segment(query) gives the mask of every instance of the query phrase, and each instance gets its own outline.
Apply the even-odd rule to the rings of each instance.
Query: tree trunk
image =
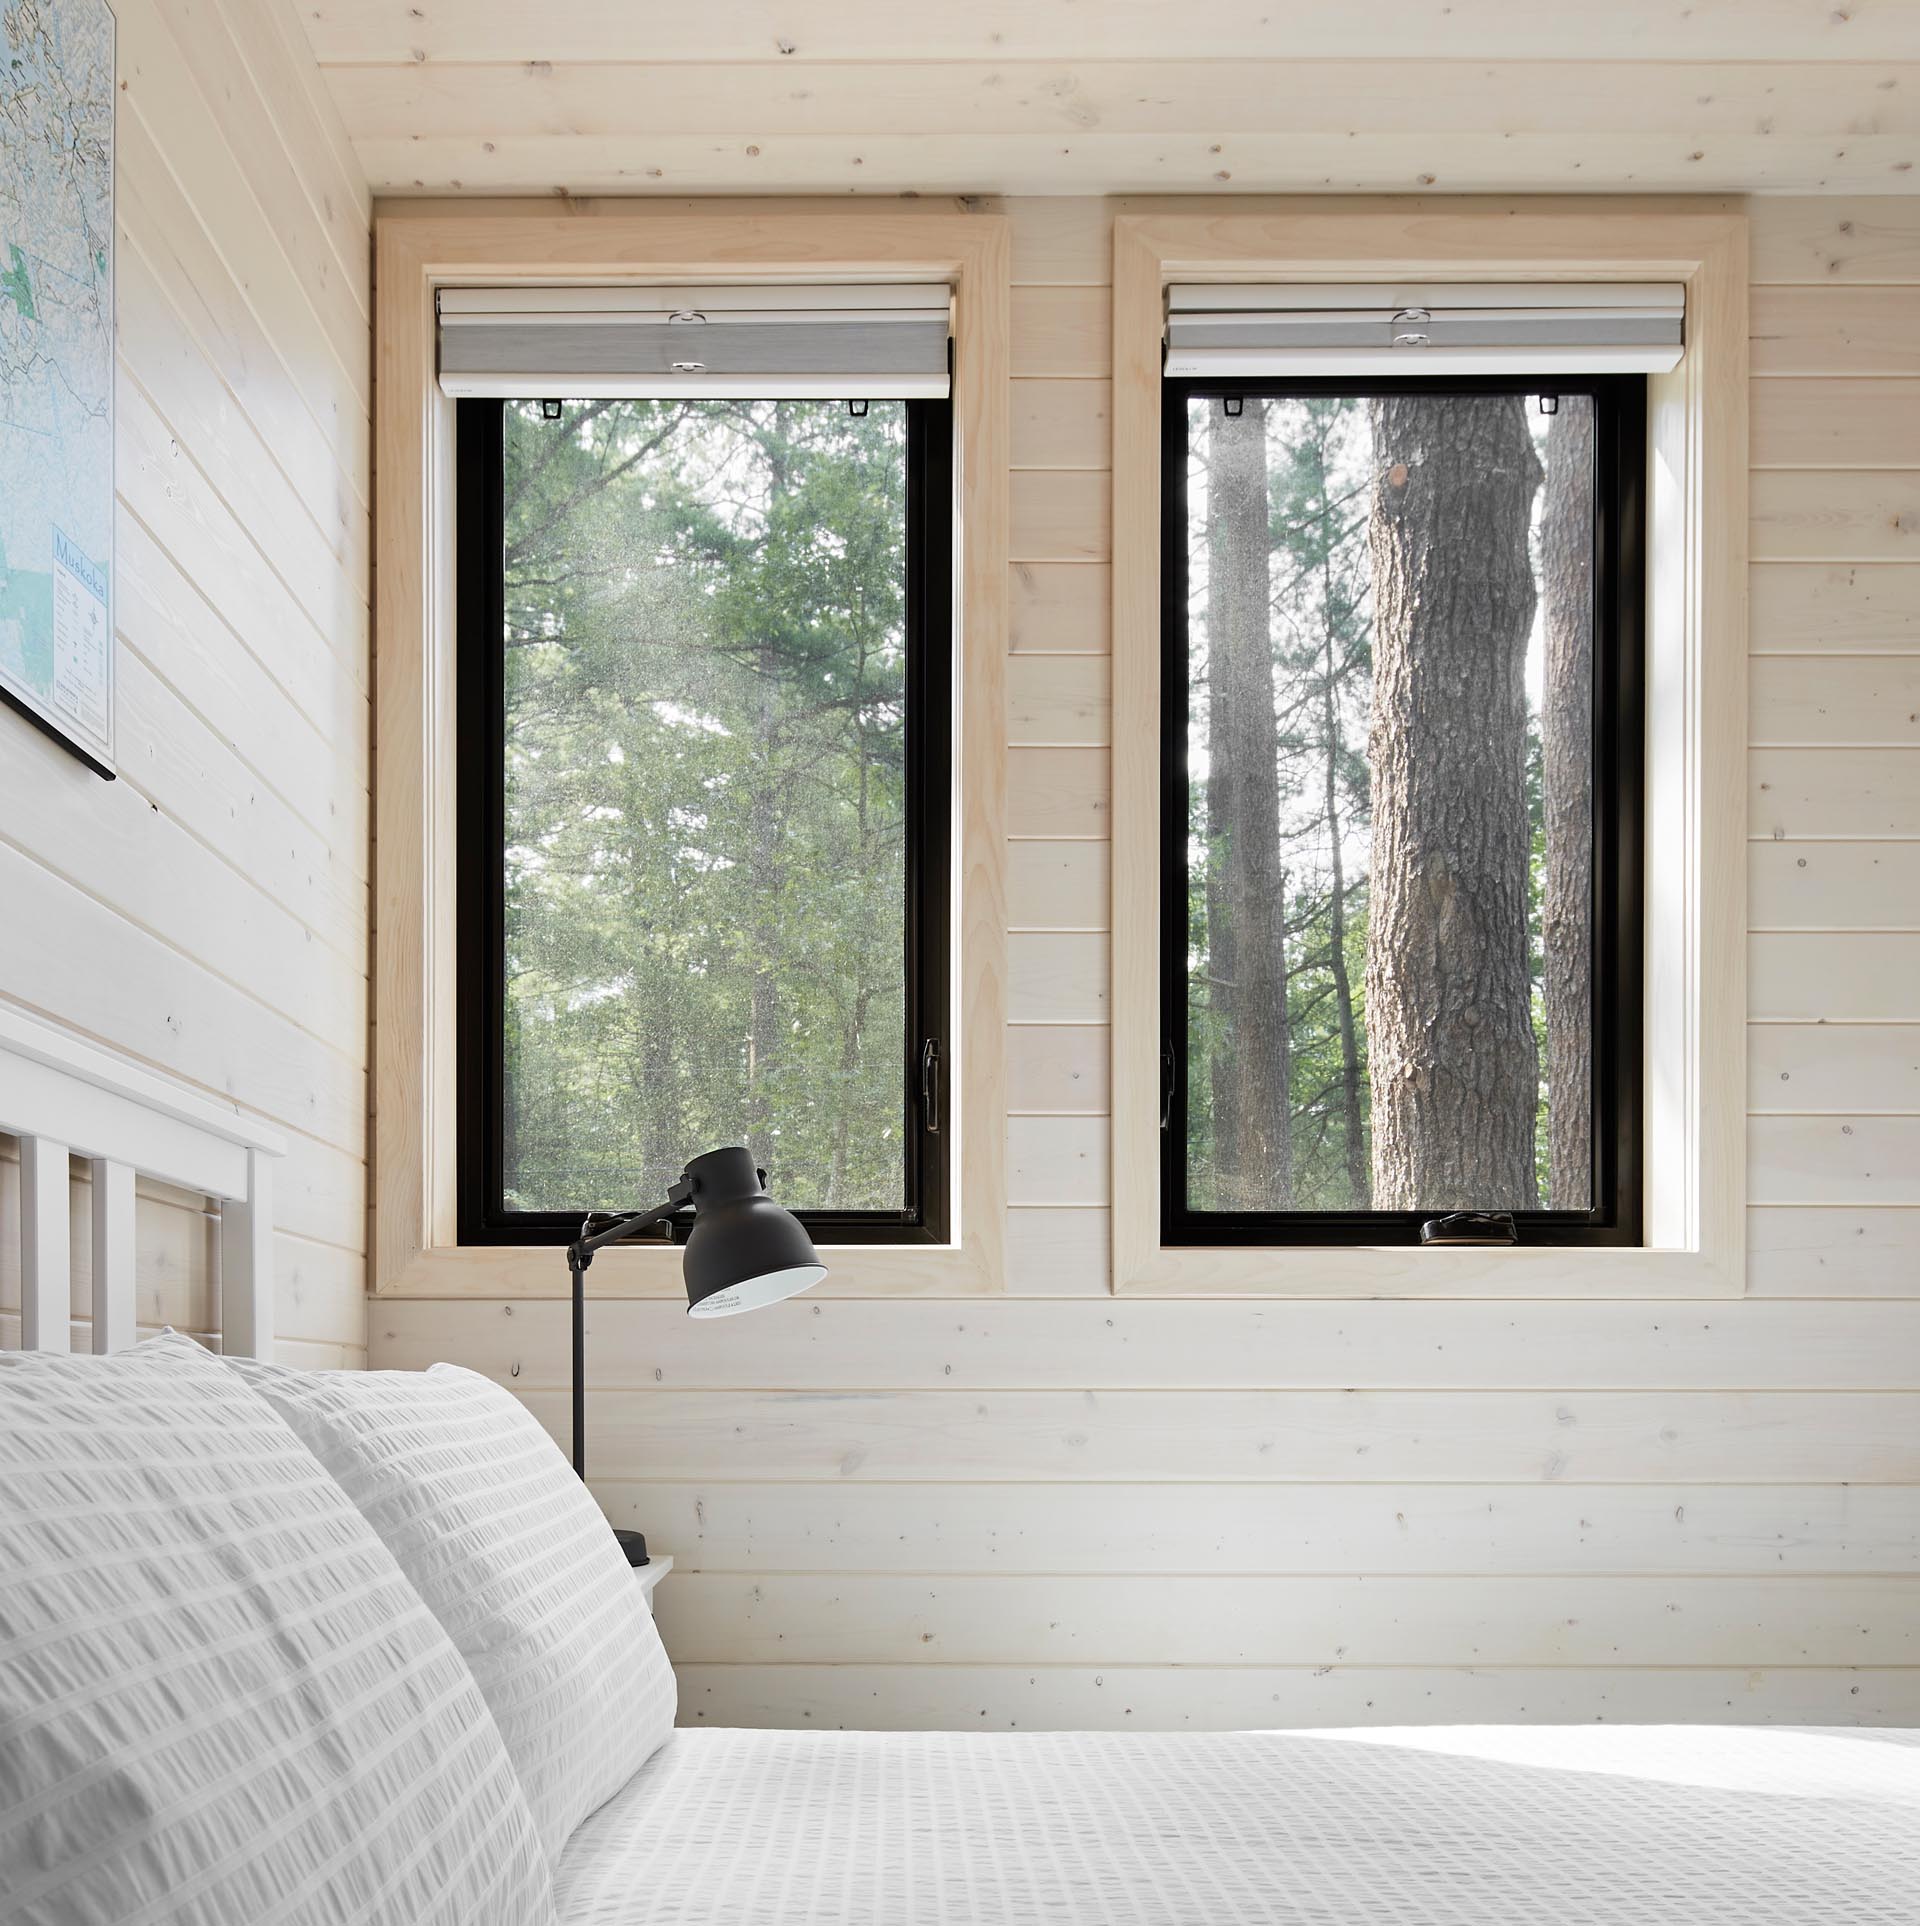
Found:
[[[867,975],[869,952],[862,946],[853,960],[858,981],[842,1028],[839,1083],[835,1101],[826,1207],[846,1208],[852,1127],[864,1034],[874,988]],[[870,763],[865,681],[869,650],[863,621],[856,624],[856,657],[851,718],[857,765],[855,873],[867,878],[874,862],[870,820]]]
[[[1335,641],[1330,615],[1325,640],[1325,678],[1323,687],[1324,803],[1330,854],[1329,952],[1341,1053],[1342,1116],[1349,1209],[1362,1210],[1369,1206],[1370,1188],[1362,1105],[1362,1081],[1352,989],[1347,957],[1346,882],[1338,800],[1338,765],[1342,747],[1338,715]]]
[[[1585,1210],[1592,1205],[1591,1056],[1593,681],[1593,606],[1592,602],[1594,411],[1587,397],[1564,397],[1548,438],[1542,537],[1545,622],[1542,734],[1545,870],[1543,890],[1543,985],[1548,1103],[1549,1201],[1552,1208]]]
[[[1340,765],[1345,751],[1338,703],[1347,668],[1342,663],[1343,626],[1353,612],[1336,579],[1333,559],[1337,543],[1327,445],[1333,422],[1321,417],[1312,444],[1314,496],[1323,506],[1316,536],[1320,571],[1323,804],[1330,862],[1329,965],[1334,991],[1341,1066],[1340,1099],[1348,1209],[1365,1210],[1370,1204],[1370,1178],[1365,1135],[1364,1088],[1352,984],[1346,949],[1348,934],[1345,867],[1340,804]]]
[[[775,961],[781,954],[779,939],[780,825],[777,724],[778,698],[773,650],[768,648],[759,673],[747,863],[753,905],[752,922],[753,959],[749,990],[748,1072],[746,1126],[747,1141],[764,1167],[773,1168],[774,1090],[779,1055],[779,987]]]
[[[642,1151],[644,1174],[634,1173],[639,1194],[653,1196],[675,1181],[689,1154],[672,1006],[673,987],[650,957],[647,968],[648,979],[642,1011],[639,1077],[630,1097],[635,1115],[643,1119]]]
[[[1215,1017],[1209,1064],[1219,1209],[1284,1209],[1291,1203],[1290,1064],[1284,919],[1285,879],[1279,841],[1278,746],[1270,617],[1270,535],[1264,404],[1249,400],[1240,415],[1213,414],[1209,440],[1209,773],[1208,972]]]
[[[631,1087],[621,1100],[636,1123],[640,1166],[631,1176],[641,1195],[657,1195],[675,1180],[688,1157],[682,1061],[684,1042],[677,1019],[682,977],[672,959],[672,933],[681,927],[681,891],[674,879],[674,864],[660,861],[666,830],[665,813],[650,807],[649,786],[641,775],[638,757],[630,757],[618,767],[623,840],[620,853],[628,881],[626,923],[636,936],[635,976],[628,1007],[637,1006],[638,1052],[629,1051]]]
[[[1366,992],[1372,1101],[1373,1203],[1379,1209],[1527,1209],[1537,1204],[1534,1147],[1538,1067],[1531,1013],[1528,943],[1529,828],[1526,789],[1527,702],[1523,669],[1536,598],[1529,553],[1530,508],[1541,478],[1522,399],[1397,395],[1371,403],[1374,472],[1369,531],[1375,596],[1374,681],[1369,740],[1373,817]]]
[[[825,1204],[828,1209],[848,1207],[847,1196],[853,1112],[856,1100],[861,1051],[872,995],[872,987],[863,981],[856,993],[843,1030],[840,1059],[840,1078],[832,1136],[828,1188]]]
[[[778,1168],[773,1154],[774,1086],[779,1048],[779,987],[775,961],[781,955],[780,912],[782,815],[779,758],[780,682],[784,664],[777,641],[762,639],[754,653],[755,699],[746,863],[751,895],[753,960],[750,984],[745,1136],[762,1168]],[[762,442],[769,463],[768,514],[769,542],[776,541],[780,507],[789,489],[785,424],[776,405],[774,423]]]

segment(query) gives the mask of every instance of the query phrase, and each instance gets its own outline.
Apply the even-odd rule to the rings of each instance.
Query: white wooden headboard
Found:
[[[21,1345],[28,1350],[70,1349],[72,1276],[69,1228],[69,1155],[90,1159],[92,1183],[92,1350],[103,1355],[133,1342],[135,1333],[135,1177],[146,1176],[216,1198],[221,1206],[219,1252],[222,1349],[231,1354],[270,1357],[273,1341],[272,1166],[287,1149],[284,1138],[252,1117],[24,1012],[0,1005],[0,1130],[18,1136],[21,1172]]]

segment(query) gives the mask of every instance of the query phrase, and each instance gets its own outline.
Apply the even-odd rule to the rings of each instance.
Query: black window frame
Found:
[[[510,1211],[504,1204],[505,1079],[504,1061],[505,973],[504,400],[461,398],[455,407],[456,891],[456,1218],[460,1244],[562,1246],[577,1236],[585,1211]],[[954,443],[951,400],[913,399],[906,408],[906,1021],[901,1082],[905,1205],[900,1211],[796,1210],[815,1242],[841,1245],[947,1244],[954,1202],[949,1093],[954,1086],[952,948]],[[661,1200],[636,1194],[626,1206],[638,1210]],[[689,1142],[688,1159],[716,1146]],[[690,1226],[675,1224],[672,1235],[683,1242]],[[778,1170],[768,1175],[778,1197]]]
[[[1644,375],[1486,377],[1253,379],[1225,377],[1163,379],[1161,473],[1160,892],[1159,948],[1161,1041],[1160,1243],[1164,1247],[1417,1246],[1422,1224],[1446,1211],[1444,1204],[1417,1211],[1199,1211],[1188,1207],[1188,773],[1189,663],[1188,403],[1193,400],[1277,400],[1388,394],[1593,396],[1595,411],[1595,837],[1593,1098],[1596,1177],[1593,1207],[1583,1212],[1544,1209],[1512,1214],[1520,1247],[1639,1247],[1643,1241],[1644,832],[1647,388]]]

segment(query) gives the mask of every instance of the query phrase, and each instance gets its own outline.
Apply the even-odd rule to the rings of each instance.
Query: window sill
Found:
[[[1269,1295],[1314,1297],[1609,1298],[1708,1298],[1741,1296],[1745,1285],[1740,1265],[1702,1250],[1602,1247],[1512,1248],[1330,1247],[1164,1247],[1140,1264],[1116,1271],[1117,1294]]]

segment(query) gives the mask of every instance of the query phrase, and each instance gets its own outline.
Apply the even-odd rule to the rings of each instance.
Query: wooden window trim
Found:
[[[827,211],[721,203],[643,211],[493,202],[475,213],[393,204],[376,210],[376,627],[375,888],[371,1274],[376,1296],[563,1297],[568,1283],[551,1247],[459,1244],[456,1186],[454,551],[452,537],[454,407],[434,381],[434,294],[441,285],[511,281],[692,282],[729,279],[950,280],[955,288],[954,391],[955,494],[954,1019],[949,1061],[957,1138],[951,1238],[946,1244],[828,1246],[827,1295],[964,1294],[1002,1289],[1005,1203],[1005,862],[1009,233],[1003,216],[881,208]],[[681,1291],[678,1251],[641,1245],[604,1252],[589,1284],[602,1297],[673,1295]]]
[[[1240,210],[1122,214],[1114,229],[1113,928],[1140,938],[1116,945],[1113,961],[1113,1288],[1117,1293],[1246,1293],[1319,1296],[1716,1297],[1744,1292],[1747,228],[1736,202],[1594,200],[1286,201]],[[1160,1116],[1159,804],[1161,348],[1164,290],[1171,281],[1387,279],[1680,280],[1688,287],[1688,349],[1678,371],[1649,381],[1646,844],[1644,1241],[1639,1247],[1471,1249],[1162,1246],[1160,1222]]]

